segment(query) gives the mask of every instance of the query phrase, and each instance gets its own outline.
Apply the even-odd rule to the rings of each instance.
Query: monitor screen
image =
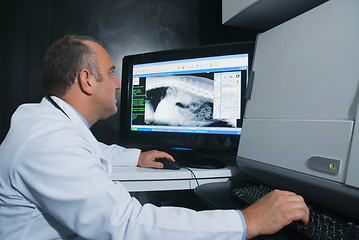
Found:
[[[155,148],[173,153],[174,149],[184,149],[198,153],[215,154],[231,153],[235,154],[241,132],[245,102],[244,97],[254,43],[237,43],[236,44],[216,45],[187,49],[182,49],[126,56],[123,62],[123,76],[122,80],[120,137],[124,144],[142,148]]]

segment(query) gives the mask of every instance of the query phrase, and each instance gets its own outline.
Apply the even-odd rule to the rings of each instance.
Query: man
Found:
[[[301,197],[289,192],[275,190],[243,211],[229,210],[207,211],[196,212],[185,208],[169,207],[157,207],[150,204],[141,205],[136,199],[132,198],[121,183],[114,184],[110,178],[112,163],[134,166],[162,168],[163,164],[153,161],[157,158],[167,158],[174,161],[172,157],[166,153],[158,151],[141,152],[137,149],[126,149],[116,145],[108,146],[97,141],[88,129],[98,120],[107,118],[117,112],[116,101],[116,93],[120,88],[120,84],[114,74],[115,68],[111,59],[100,43],[91,38],[82,36],[66,36],[52,44],[45,56],[43,70],[43,80],[47,96],[38,104],[24,104],[17,109],[12,118],[9,132],[0,147],[0,239],[174,239],[239,239],[250,238],[257,235],[274,233],[294,220],[308,221],[309,211]]]

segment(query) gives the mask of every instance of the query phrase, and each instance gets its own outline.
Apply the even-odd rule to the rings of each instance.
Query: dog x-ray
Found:
[[[145,123],[152,125],[181,126],[188,126],[199,127],[206,126],[235,127],[236,123],[236,120],[213,119],[213,107],[214,83],[213,79],[200,76],[188,75],[183,75],[179,76],[168,76],[146,77]]]

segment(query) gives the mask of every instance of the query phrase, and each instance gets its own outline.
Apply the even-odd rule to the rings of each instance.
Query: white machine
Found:
[[[257,39],[251,79],[248,90],[248,98],[242,132],[237,156],[237,164],[242,172],[256,178],[272,187],[288,189],[303,195],[308,201],[355,218],[359,220],[359,123],[359,63],[359,0],[331,0],[301,15],[259,35]]]

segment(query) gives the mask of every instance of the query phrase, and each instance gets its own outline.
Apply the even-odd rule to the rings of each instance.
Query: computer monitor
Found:
[[[244,96],[253,52],[254,43],[233,43],[184,49],[172,50],[125,56],[123,60],[123,68],[120,113],[120,143],[129,147],[138,147],[144,149],[157,149],[166,151],[174,155],[177,161],[188,166],[215,168],[221,166],[215,161],[216,157],[225,154],[235,154],[241,132],[245,102]]]
[[[359,59],[359,1],[355,0],[331,0],[303,14],[259,35],[257,39],[252,71],[254,71],[253,86],[250,98],[247,102],[241,138],[239,145],[237,163],[242,174],[249,175],[272,187],[293,191],[303,196],[305,200],[313,205],[359,220],[359,173]]]

